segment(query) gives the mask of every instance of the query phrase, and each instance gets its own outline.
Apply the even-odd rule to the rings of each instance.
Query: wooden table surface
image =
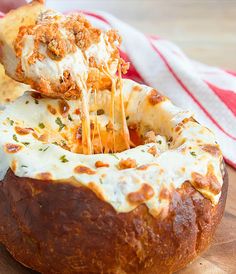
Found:
[[[158,35],[171,40],[178,44],[190,57],[210,65],[219,66],[236,71],[236,0],[98,0],[86,0],[82,1],[70,0],[47,0],[49,6],[55,4],[61,10],[66,10],[75,8],[84,9],[105,10],[110,12],[141,30],[147,33]],[[224,217],[218,229],[212,246],[193,263],[185,269],[177,274],[211,274],[236,273],[236,171],[228,166],[229,180],[229,187],[227,203]],[[9,254],[0,245],[0,274],[11,274],[36,273],[21,266],[11,258]]]

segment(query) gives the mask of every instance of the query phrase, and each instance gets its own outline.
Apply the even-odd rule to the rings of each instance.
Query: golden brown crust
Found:
[[[7,74],[13,79],[18,80],[15,74],[15,66],[17,63],[13,57],[15,56],[15,52],[13,48],[13,44],[17,36],[19,29],[22,25],[27,26],[34,24],[38,16],[45,8],[42,1],[33,1],[30,3],[22,6],[15,10],[12,10],[8,13],[1,19],[0,24],[0,41],[2,41],[1,46],[0,62],[4,65]]]
[[[149,185],[145,183],[144,183],[138,191],[134,192],[130,192],[127,197],[127,199],[130,204],[137,205],[141,204],[150,199],[155,195],[155,193],[152,187]]]
[[[22,146],[17,144],[10,143],[6,143],[4,146],[4,151],[9,154],[13,154],[16,153],[22,149]]]
[[[119,161],[119,169],[123,169],[134,168],[137,166],[136,160],[131,158],[126,158],[128,159],[123,159]]]
[[[100,161],[96,161],[95,166],[97,168],[105,167],[109,167],[110,165],[107,163]]]
[[[209,164],[207,168],[207,172],[206,176],[202,176],[201,174],[194,172],[192,174],[193,184],[197,189],[201,189],[201,188],[205,190],[209,190],[216,195],[220,193],[221,189],[221,185],[214,174],[214,170],[213,166]]]
[[[187,182],[179,189],[173,192],[167,218],[155,217],[150,215],[145,205],[140,205],[131,212],[118,214],[109,204],[101,200],[89,189],[71,182],[56,182],[17,177],[9,170],[4,179],[0,184],[0,240],[17,260],[30,267],[44,273],[129,273],[150,274],[171,273],[183,267],[192,260],[209,245],[216,228],[223,214],[227,193],[228,179],[226,174],[219,204],[213,207],[210,201],[204,197]]]
[[[9,102],[13,101],[22,95],[25,91],[30,89],[30,87],[28,86],[15,81],[6,75],[5,72],[4,68],[0,63],[0,104],[4,104],[3,105]]]
[[[158,90],[152,89],[148,97],[148,100],[151,105],[155,105],[167,99],[157,91]]]

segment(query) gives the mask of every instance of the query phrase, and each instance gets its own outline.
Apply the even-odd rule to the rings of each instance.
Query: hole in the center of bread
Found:
[[[100,115],[99,120],[92,117],[90,120],[90,134],[91,142],[93,150],[93,154],[106,153],[112,153],[121,152],[127,149],[127,147],[124,141],[124,136],[123,132],[119,123],[114,123],[114,126],[109,120],[105,113],[101,114],[104,111],[99,110]],[[83,135],[83,128],[82,123],[77,124],[71,130],[71,139],[67,141],[67,137],[65,135],[65,140],[64,145],[62,142],[62,147],[76,153],[84,154],[84,142],[82,137]],[[131,148],[144,144],[145,138],[140,134],[138,129],[136,125],[128,125],[129,139],[129,144]]]
[[[162,137],[148,126],[137,119],[136,114],[132,111],[126,110],[123,117],[120,110],[118,98],[116,98],[117,102],[114,109],[114,119],[111,119],[110,102],[110,91],[106,90],[97,94],[97,99],[95,100],[95,94],[91,93],[88,98],[87,111],[87,119],[85,120],[82,108],[83,104],[81,100],[74,100],[50,99],[43,97],[37,93],[31,93],[30,100],[27,99],[24,105],[27,107],[33,104],[39,108],[44,110],[36,115],[37,119],[33,120],[26,117],[24,123],[19,127],[27,126],[27,128],[32,128],[32,136],[42,143],[50,143],[61,147],[66,150],[79,154],[85,154],[118,153],[148,143],[165,144],[163,137]],[[89,140],[92,149],[91,153],[87,153],[87,140]],[[86,130],[86,139],[84,136]],[[128,130],[125,132],[124,128]]]

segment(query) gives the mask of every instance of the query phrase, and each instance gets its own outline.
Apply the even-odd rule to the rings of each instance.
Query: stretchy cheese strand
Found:
[[[95,102],[96,110],[95,123],[98,136],[99,140],[100,149],[100,153],[103,153],[103,145],[102,143],[100,130],[100,126],[98,122],[97,109],[98,111],[97,102],[97,91],[95,88],[94,93]],[[94,130],[95,132],[95,127]]]
[[[83,153],[86,154],[91,154],[93,153],[91,139],[90,121],[89,108],[88,95],[88,91],[86,87],[86,84],[80,79],[83,86],[81,93],[82,107],[81,119],[82,121],[82,135]]]
[[[103,67],[103,71],[106,76],[109,77],[112,83],[111,92],[110,112],[110,121],[112,128],[112,132],[111,134],[110,130],[109,128],[107,144],[109,144],[112,137],[112,147],[110,149],[109,146],[106,146],[105,152],[108,153],[111,149],[112,154],[115,150],[115,134],[114,130],[115,118],[115,103],[116,85],[116,80],[110,73],[108,69]],[[110,135],[112,134],[112,136]]]
[[[121,69],[121,64],[119,64],[118,71],[118,77],[120,92],[120,104],[121,108],[122,124],[124,140],[126,149],[129,149],[130,147],[130,137],[128,128],[126,119],[124,103],[123,94],[122,78]]]

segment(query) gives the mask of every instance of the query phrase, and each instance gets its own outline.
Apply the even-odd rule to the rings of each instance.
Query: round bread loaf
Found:
[[[109,117],[110,109],[110,90],[98,90],[96,101],[92,92],[89,97],[88,111],[90,115],[91,139],[95,154],[88,155],[82,154],[81,132],[80,127],[82,118],[79,110],[82,104],[79,99],[67,101],[47,98],[29,92],[8,105],[0,116],[0,240],[18,261],[31,268],[46,274],[55,273],[125,273],[130,274],[171,273],[183,267],[190,262],[209,245],[223,213],[227,192],[227,178],[222,155],[213,133],[194,119],[191,112],[185,111],[173,105],[170,100],[151,88],[128,80],[122,80],[126,120],[129,131],[131,148],[125,149],[123,135],[119,135],[122,123],[120,116],[120,91],[115,94],[115,121],[113,129],[114,139],[110,137]],[[99,147],[97,140],[101,141]]]
[[[108,273],[125,274],[159,274],[172,273],[184,267],[209,245],[223,214],[227,192],[227,176],[221,151],[213,133],[195,120],[193,114],[173,105],[170,100],[153,88],[122,78],[129,66],[119,56],[118,46],[120,39],[117,33],[111,30],[105,32],[92,26],[85,18],[78,15],[65,15],[52,11],[45,11],[41,1],[34,1],[28,5],[10,13],[1,20],[1,60],[7,73],[14,79],[30,85],[38,92],[28,92],[5,107],[0,113],[0,241],[19,262],[42,273],[73,274]]]
[[[26,178],[20,178],[14,175],[12,171],[9,171],[0,185],[0,239],[16,260],[31,268],[44,273],[140,273],[144,274],[151,273],[172,273],[180,269],[192,261],[204,250],[209,246],[215,231],[222,217],[225,205],[228,183],[227,175],[224,176],[224,182],[220,199],[216,206],[212,206],[211,202],[200,194],[187,182],[171,193],[170,209],[167,218],[154,217],[150,214],[146,206],[142,204],[129,213],[117,213],[110,204],[101,200],[89,189],[80,185],[75,185],[71,180],[59,182]]]

